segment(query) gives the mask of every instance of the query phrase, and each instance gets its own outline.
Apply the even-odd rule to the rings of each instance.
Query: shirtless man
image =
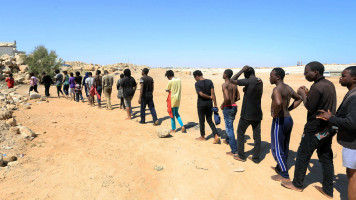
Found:
[[[283,80],[285,76],[285,71],[281,68],[274,68],[270,74],[270,83],[276,85],[272,93],[271,114],[273,118],[271,133],[271,146],[272,154],[277,163],[276,167],[272,167],[277,174],[271,177],[274,181],[290,180],[288,172],[287,163],[289,148],[290,137],[293,125],[293,121],[291,117],[289,112],[299,106],[301,102],[301,98],[289,85],[285,84]],[[290,106],[290,99],[293,98],[294,102]]]
[[[239,93],[237,89],[237,85],[230,82],[230,78],[232,77],[233,73],[234,72],[230,69],[226,69],[223,75],[223,80],[224,78],[225,82],[222,86],[223,96],[224,100],[221,105],[220,107],[223,112],[223,114],[225,122],[225,127],[227,134],[226,142],[230,145],[231,151],[232,152],[228,152],[225,154],[232,155],[237,154],[237,145],[234,133],[233,122],[234,122],[237,111],[237,106],[235,103],[239,98]]]

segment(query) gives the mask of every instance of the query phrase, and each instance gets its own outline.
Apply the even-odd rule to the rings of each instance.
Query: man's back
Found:
[[[143,76],[142,78],[141,76],[140,83],[143,84],[143,95],[147,93],[148,93],[152,94],[153,92],[153,86],[154,82],[152,77],[148,76]]]
[[[167,89],[171,91],[171,99],[172,107],[179,107],[180,103],[181,95],[181,80],[178,78],[174,77],[168,82]]]
[[[235,103],[238,99],[238,95],[237,86],[234,84],[229,82],[225,82],[222,87],[223,87],[224,99],[228,98],[229,103],[228,104],[228,105],[232,106],[231,105],[235,104]],[[228,92],[227,93],[227,94],[224,93]]]
[[[293,91],[289,85],[283,83],[283,84],[280,85],[275,87],[274,90],[276,90],[281,97],[281,109],[279,113],[278,112],[278,117],[289,117],[290,115],[288,108],[289,107],[291,96],[292,98]],[[275,101],[274,103],[274,98],[272,98],[272,104],[276,103]]]
[[[243,88],[244,93],[243,102],[241,112],[241,117],[248,120],[262,120],[262,116],[261,101],[263,90],[263,84],[262,80],[254,76],[246,79],[241,79],[237,80],[237,84],[241,86],[245,86],[244,90]]]
[[[134,92],[134,87],[138,86],[136,84],[136,83],[135,79],[132,77],[124,77],[122,81],[122,84],[124,97],[133,96],[135,91]]]
[[[103,83],[103,87],[112,87],[113,85],[113,77],[109,75],[105,75],[105,77],[104,75],[102,79]]]

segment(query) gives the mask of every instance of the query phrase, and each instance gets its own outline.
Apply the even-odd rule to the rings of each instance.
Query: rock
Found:
[[[11,111],[11,110],[15,110],[16,106],[12,104],[7,104],[6,107],[7,109]]]
[[[233,172],[243,172],[246,170],[242,167],[238,167],[234,169]]]
[[[3,166],[3,156],[0,152],[0,166]]]
[[[18,84],[23,84],[25,79],[24,77],[17,77],[17,79],[16,77],[14,81]]]
[[[9,162],[13,162],[17,160],[17,157],[15,156],[7,156],[6,160],[5,158],[4,161]]]
[[[41,95],[35,92],[30,92],[30,99],[37,99],[41,98]]]
[[[12,117],[12,112],[8,110],[0,110],[0,120],[6,120]]]
[[[7,124],[11,126],[16,126],[16,120],[13,118],[11,118],[7,120],[6,123]]]
[[[10,60],[11,56],[7,54],[5,54],[1,56],[0,59],[1,60]]]
[[[165,128],[159,128],[161,129],[157,129],[157,136],[161,138],[168,137],[170,135],[170,131],[172,130]]]
[[[164,169],[163,166],[157,165],[153,168],[155,169],[153,170],[160,171]]]
[[[20,131],[18,127],[10,127],[9,132],[9,133],[13,135],[20,134]]]
[[[5,78],[5,77],[1,72],[0,74],[0,81],[4,80]]]
[[[20,66],[21,65],[24,63],[24,59],[25,55],[17,55],[15,56],[16,64],[16,65]]]
[[[26,138],[27,137],[35,137],[36,135],[37,134],[30,129],[30,128],[23,126],[19,126],[19,129],[22,136]]]
[[[11,69],[7,66],[2,66],[1,69],[3,73],[7,74],[11,73]]]
[[[22,73],[24,73],[28,71],[28,65],[21,65],[20,64],[19,69]]]

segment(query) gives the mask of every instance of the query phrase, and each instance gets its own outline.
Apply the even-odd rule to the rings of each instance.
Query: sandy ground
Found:
[[[270,168],[275,162],[270,152],[270,131],[272,118],[269,113],[273,86],[269,82],[269,73],[257,74],[264,80],[264,91],[262,104],[264,116],[262,123],[262,141],[261,164],[255,164],[249,160],[243,163],[236,161],[230,156],[225,155],[230,146],[223,144],[214,145],[212,137],[205,142],[194,141],[200,134],[197,128],[198,118],[196,110],[196,96],[193,77],[179,73],[175,74],[182,79],[183,86],[181,106],[179,110],[184,123],[189,124],[187,134],[178,132],[169,138],[157,138],[156,129],[162,127],[170,127],[170,120],[166,111],[166,93],[164,89],[167,83],[163,69],[154,69],[149,73],[155,80],[154,99],[158,116],[163,121],[159,127],[153,127],[151,115],[146,117],[147,124],[141,125],[135,120],[139,119],[138,92],[135,96],[133,102],[135,118],[131,121],[125,121],[126,113],[119,109],[116,88],[112,98],[114,110],[110,111],[88,106],[87,102],[79,103],[64,99],[50,98],[48,103],[39,103],[32,101],[32,109],[15,112],[17,121],[41,134],[30,145],[23,158],[19,158],[18,163],[6,169],[0,169],[0,199],[196,199],[324,199],[324,197],[311,186],[320,184],[322,180],[321,168],[315,152],[310,163],[305,181],[305,190],[301,193],[285,189],[277,182],[271,180],[270,176],[274,175],[274,171]],[[291,113],[295,123],[290,143],[289,171],[293,178],[296,153],[306,119],[306,109],[302,105]],[[334,139],[333,148],[336,157],[334,161],[335,168],[334,199],[346,199],[347,187],[347,180],[344,167],[342,167],[341,148]],[[302,75],[288,75],[284,80],[296,90],[301,85],[311,86]],[[222,74],[215,75],[210,71],[204,76],[213,80],[216,88],[217,99],[219,105],[222,99],[221,84],[223,83]],[[245,139],[247,140],[245,147],[249,156],[253,147],[252,130],[248,128]],[[339,105],[347,89],[340,86],[337,78],[330,78],[337,88]],[[242,104],[242,99],[238,104],[238,114],[234,124],[235,134]],[[224,121],[217,127],[220,133],[225,134]],[[22,86],[18,91],[26,94],[28,86]],[[242,166],[246,172],[234,172],[233,170]],[[56,96],[55,87],[51,87],[51,95]],[[38,89],[43,96],[45,90],[41,85]],[[163,166],[163,170],[156,171],[154,166]],[[141,76],[137,72],[132,75],[137,79]],[[206,125],[207,133],[211,130]]]

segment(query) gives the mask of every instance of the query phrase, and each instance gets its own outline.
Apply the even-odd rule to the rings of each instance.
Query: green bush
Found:
[[[63,60],[59,58],[58,60],[57,56],[58,57],[55,51],[51,50],[49,54],[48,50],[43,46],[38,46],[36,47],[35,47],[34,51],[25,57],[25,62],[29,67],[29,72],[32,72],[37,76],[44,72],[49,75],[52,76],[55,74],[55,70],[61,68],[59,67],[63,64]]]

